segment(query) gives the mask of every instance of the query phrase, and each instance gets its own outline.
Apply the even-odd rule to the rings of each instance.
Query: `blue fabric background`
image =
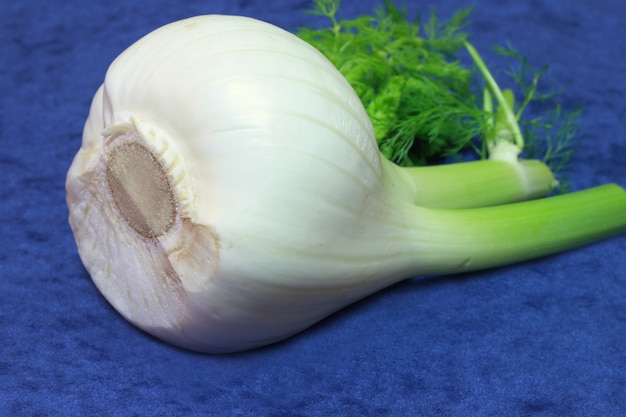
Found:
[[[98,1],[0,1],[0,237],[0,415],[7,416],[601,416],[626,416],[626,235],[535,262],[460,276],[409,280],[351,306],[296,337],[269,347],[239,354],[215,356],[192,353],[163,344],[128,325],[100,296],[80,263],[68,225],[64,194],[65,173],[80,144],[81,131],[93,93],[102,81],[108,64],[129,44],[159,25],[196,14],[215,13],[242,14],[266,20],[291,30],[317,20],[301,11],[310,5],[308,0]],[[580,189],[612,181],[626,187],[626,82],[626,1],[536,0],[514,2],[498,0],[447,0],[433,3],[442,17],[465,5],[475,5],[471,28],[472,40],[490,64],[499,62],[487,48],[509,40],[536,64],[550,63],[550,79],[568,89],[564,101],[584,106],[579,151],[571,167],[572,187]],[[372,11],[379,0],[345,0],[345,17]],[[426,1],[409,1],[409,11],[426,13],[431,5]]]

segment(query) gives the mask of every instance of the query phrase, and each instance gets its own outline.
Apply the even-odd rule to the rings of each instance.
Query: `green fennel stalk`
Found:
[[[421,243],[420,253],[424,261],[424,272],[432,274],[449,273],[452,268],[445,269],[446,260],[463,259],[458,265],[458,272],[502,266],[557,253],[585,245],[626,232],[626,191],[615,184],[607,184],[582,191],[508,205],[460,210],[437,210],[414,207],[414,215],[420,219],[419,236],[428,236],[427,240]]]

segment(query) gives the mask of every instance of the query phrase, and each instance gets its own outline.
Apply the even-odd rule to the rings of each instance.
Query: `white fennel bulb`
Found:
[[[340,308],[383,287],[416,275],[447,273],[499,265],[559,251],[626,230],[626,196],[621,188],[610,185],[563,197],[484,209],[446,210],[417,206],[421,190],[438,184],[421,184],[391,163],[381,160],[371,123],[355,93],[344,78],[318,51],[284,30],[250,18],[216,15],[195,17],[163,26],[135,43],[113,62],[92,102],[81,145],[68,173],[66,186],[69,218],[82,262],[102,295],[131,323],[165,341],[196,351],[231,352],[268,344],[293,335]]]

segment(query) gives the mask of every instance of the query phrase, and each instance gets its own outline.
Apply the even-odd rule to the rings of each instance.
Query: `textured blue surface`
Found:
[[[148,416],[203,415],[218,416],[626,416],[626,236],[534,262],[461,276],[404,282],[345,309],[293,339],[266,348],[239,354],[215,356],[191,353],[165,345],[130,326],[100,296],[80,263],[67,221],[64,193],[65,173],[80,144],[81,131],[91,99],[111,60],[133,41],[164,23],[197,14],[213,13],[246,14],[292,29],[315,20],[300,11],[310,4],[304,0],[246,1],[127,1],[32,0],[20,2],[0,1],[0,168],[3,179],[0,186],[0,416]],[[621,0],[537,0],[522,2],[476,0],[470,33],[479,51],[509,40],[536,64],[550,63],[550,78],[568,89],[564,100],[583,105],[581,148],[573,162],[570,176],[574,190],[614,181],[626,187],[626,82],[626,3]],[[346,1],[345,17],[371,11],[379,2],[372,0]],[[446,0],[435,7],[443,17],[468,4],[460,0]],[[409,10],[428,12],[429,2],[410,2]]]

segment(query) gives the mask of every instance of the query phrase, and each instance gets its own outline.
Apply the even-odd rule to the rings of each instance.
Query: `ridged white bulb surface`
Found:
[[[212,15],[195,17],[163,26],[132,45],[113,62],[93,100],[80,148],[67,175],[67,197],[71,224],[82,261],[102,295],[130,322],[161,339],[194,350],[216,352],[236,351],[264,345],[292,335],[338,309],[407,275],[415,266],[408,255],[411,244],[403,234],[407,220],[387,202],[395,198],[384,178],[372,126],[358,98],[342,75],[319,52],[290,33],[269,24],[247,18]]]

